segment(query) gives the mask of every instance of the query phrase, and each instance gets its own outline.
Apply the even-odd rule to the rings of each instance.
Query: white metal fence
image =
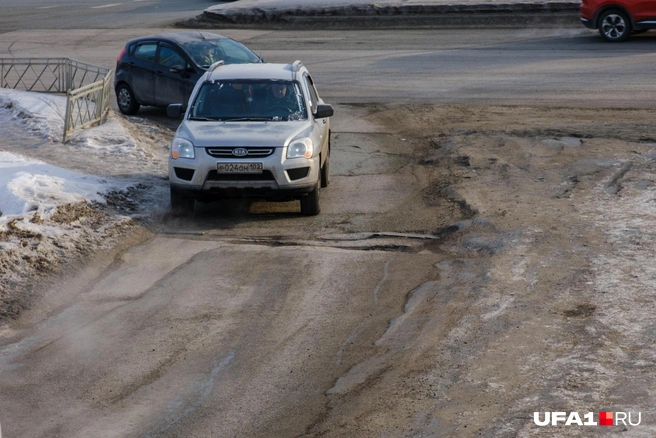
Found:
[[[68,58],[0,58],[0,87],[5,88],[20,89],[29,91],[66,94],[67,100],[63,138],[63,142],[76,130],[103,123],[107,116],[109,109],[112,84],[112,70]]]

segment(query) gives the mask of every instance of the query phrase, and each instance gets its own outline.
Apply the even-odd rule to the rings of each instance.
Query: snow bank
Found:
[[[137,226],[133,219],[168,208],[166,169],[168,145],[167,132],[147,121],[135,119],[129,120],[110,112],[107,123],[75,132],[66,144],[62,143],[66,96],[5,89],[0,88],[0,122],[5,134],[0,139],[0,321],[16,317],[31,305],[37,285],[46,284],[53,274],[82,262],[90,255],[102,248],[109,249],[122,237]]]
[[[100,194],[116,188],[105,180],[94,176],[85,175],[63,169],[7,152],[0,151],[0,213],[0,227],[9,220],[16,219],[16,215],[32,212],[38,212],[42,218],[47,217],[60,205],[85,201],[105,202]]]

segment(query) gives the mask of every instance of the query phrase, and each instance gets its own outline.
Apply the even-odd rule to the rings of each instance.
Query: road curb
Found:
[[[495,4],[416,5],[400,6],[358,5],[339,7],[274,9],[243,8],[209,9],[198,17],[177,23],[178,27],[257,27],[280,28],[320,28],[324,29],[365,27],[372,28],[427,27],[433,28],[464,27],[523,27],[529,25],[536,27],[549,27],[554,25],[571,26],[580,26],[579,17],[579,2],[552,2],[547,3]]]

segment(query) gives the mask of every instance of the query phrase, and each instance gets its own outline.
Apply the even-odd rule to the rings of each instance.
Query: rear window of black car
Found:
[[[136,58],[151,62],[154,62],[157,48],[157,43],[144,43],[140,44],[137,44],[134,48],[132,52],[133,56]]]

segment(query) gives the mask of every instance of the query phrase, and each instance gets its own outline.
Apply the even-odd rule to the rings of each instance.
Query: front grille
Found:
[[[181,168],[174,167],[175,174],[177,178],[188,181],[191,181],[193,177],[195,171],[193,169],[189,169]]]
[[[252,147],[209,147],[205,149],[209,155],[216,158],[241,158],[245,159],[262,158],[267,157],[273,154],[276,148]],[[247,155],[241,156],[237,156],[232,153],[236,149],[242,149],[248,151]]]
[[[270,170],[265,170],[260,174],[220,174],[215,170],[213,170],[208,173],[207,180],[214,181],[274,181],[275,179],[272,174]]]
[[[288,175],[290,180],[292,181],[300,179],[307,177],[310,168],[308,167],[301,167],[303,168],[288,169],[287,172]]]

